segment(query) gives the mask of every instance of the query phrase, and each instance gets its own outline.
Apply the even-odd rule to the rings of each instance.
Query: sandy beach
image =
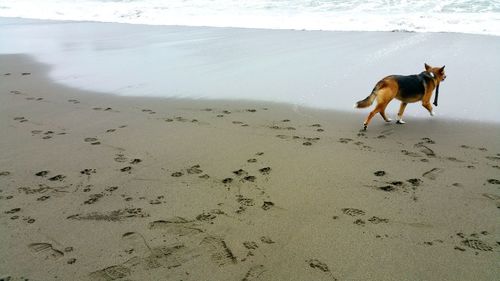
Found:
[[[409,118],[406,125],[383,124],[378,115],[367,132],[359,132],[366,110],[346,112],[314,109],[293,104],[239,100],[126,97],[82,90],[62,85],[50,79],[51,67],[23,54],[0,55],[0,280],[497,280],[499,276],[500,226],[498,222],[500,203],[500,123],[461,121],[442,117]],[[352,93],[352,103],[367,95]]]

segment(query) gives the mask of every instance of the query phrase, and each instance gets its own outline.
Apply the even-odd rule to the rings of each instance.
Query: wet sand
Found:
[[[7,280],[448,280],[496,280],[500,274],[498,266],[500,233],[498,218],[500,203],[500,148],[498,124],[461,122],[439,118],[408,119],[405,125],[374,123],[367,132],[359,132],[366,111],[350,114],[265,102],[117,97],[65,87],[48,80],[49,67],[22,55],[0,56],[0,278]]]
[[[0,18],[0,38],[8,38],[0,43],[0,54],[28,54],[38,61],[53,66],[49,75],[54,81],[76,88],[124,96],[146,96],[174,98],[245,100],[282,102],[311,107],[351,112],[354,102],[365,98],[379,79],[392,74],[406,75],[419,73],[424,70],[424,63],[436,66],[446,65],[447,79],[441,85],[437,115],[441,118],[482,122],[498,122],[500,80],[498,76],[500,37],[454,33],[376,32],[343,32],[170,26],[156,26],[90,22],[52,21]],[[428,114],[419,104],[407,106],[405,113],[406,118],[428,118]],[[394,119],[400,103],[392,102],[386,111]]]

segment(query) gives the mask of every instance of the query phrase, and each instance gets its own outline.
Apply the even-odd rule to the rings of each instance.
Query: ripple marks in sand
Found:
[[[237,262],[236,258],[223,239],[219,237],[213,236],[207,236],[201,241],[200,245],[206,248],[210,255],[213,262],[220,266],[223,266],[227,264],[234,264]]]

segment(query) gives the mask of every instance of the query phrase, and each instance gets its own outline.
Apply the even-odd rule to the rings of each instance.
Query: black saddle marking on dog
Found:
[[[424,96],[425,92],[424,81],[427,85],[433,79],[424,71],[417,75],[406,75],[408,76],[400,75],[393,75],[392,77],[398,82],[399,90],[398,94],[400,95],[402,99],[414,98],[418,98],[420,99]]]

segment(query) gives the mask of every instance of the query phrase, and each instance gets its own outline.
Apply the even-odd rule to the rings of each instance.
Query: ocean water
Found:
[[[421,0],[417,1],[401,0],[352,0],[348,1],[336,0],[0,0],[0,17],[16,17],[41,19],[91,21],[159,25],[201,26],[312,30],[357,31],[395,31],[436,32],[453,32],[494,35],[500,35],[500,0]]]

